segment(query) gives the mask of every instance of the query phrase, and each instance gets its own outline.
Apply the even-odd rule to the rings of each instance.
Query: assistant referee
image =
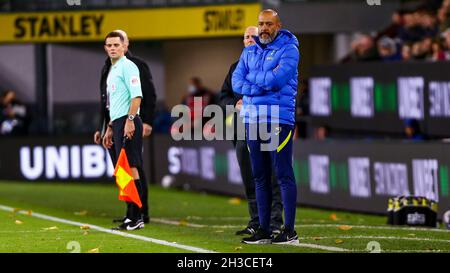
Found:
[[[153,117],[155,109],[156,99],[156,93],[150,68],[144,60],[132,54],[128,48],[129,46],[129,41],[127,33],[122,30],[114,30],[115,32],[119,32],[124,37],[125,43],[125,56],[137,66],[139,70],[141,87],[142,93],[143,95],[140,108],[140,117],[143,123],[143,138],[149,137],[152,131]],[[109,57],[106,60],[101,72],[100,87],[101,108],[100,111],[100,123],[98,129],[94,135],[94,142],[97,144],[101,144],[103,136],[106,131],[109,121],[109,110],[107,107],[107,79],[111,66],[111,61]],[[148,183],[144,172],[139,169],[142,189],[142,205],[141,212],[143,216],[144,223],[149,223],[150,218],[149,214],[148,195]],[[113,164],[116,165],[117,157],[114,146],[110,149],[108,149]],[[114,219],[114,222],[122,222],[127,218],[125,217]]]
[[[111,61],[111,67],[107,79],[107,105],[109,109],[110,121],[103,139],[103,145],[106,149],[110,149],[113,145],[118,156],[126,137],[125,148],[131,170],[139,195],[142,196],[142,189],[138,169],[142,169],[142,137],[143,125],[139,115],[139,110],[142,98],[142,92],[138,67],[125,56],[125,38],[120,32],[114,31],[108,34],[105,39],[105,49]],[[144,223],[142,217],[140,208],[132,202],[127,202],[127,212],[125,221],[114,229],[121,230],[134,230],[144,228]]]

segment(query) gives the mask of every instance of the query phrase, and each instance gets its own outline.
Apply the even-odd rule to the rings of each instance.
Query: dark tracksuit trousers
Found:
[[[270,131],[270,126],[267,126],[270,135],[270,139],[264,141],[257,133],[253,134],[248,132],[258,132],[260,124],[245,124],[247,144],[250,151],[250,157],[252,169],[254,176],[256,196],[259,218],[261,228],[267,232],[271,232],[270,219],[271,221],[272,187],[271,179],[272,175],[272,167],[275,171],[277,180],[280,187],[284,211],[285,229],[290,230],[294,230],[296,206],[297,195],[297,191],[293,167],[293,149],[292,144],[293,132],[294,126],[279,123],[277,132]],[[277,146],[273,147],[269,150],[263,150],[261,144],[267,144],[273,141],[273,138],[277,138]]]
[[[248,201],[248,207],[250,218],[248,226],[256,230],[259,224],[258,210],[255,189],[255,183],[252,172],[249,151],[245,140],[235,140],[235,146],[238,163],[240,168],[241,174],[245,189],[245,193]],[[283,208],[281,198],[280,189],[275,176],[272,176],[271,182],[272,190],[272,197],[271,216],[270,225],[272,230],[280,229],[283,224],[282,214]]]
[[[235,147],[237,158],[240,169],[241,175],[244,185],[246,197],[248,201],[248,208],[250,216],[250,220],[247,226],[256,229],[259,225],[259,220],[255,189],[255,184],[252,173],[249,151],[245,140],[238,140],[236,123],[243,120],[237,116],[239,115],[234,115],[234,120],[233,125],[235,128],[234,132],[235,132],[233,143]],[[227,105],[231,105],[235,106],[238,101],[242,99],[242,95],[233,92],[232,87],[231,79],[238,62],[235,62],[231,67],[224,81],[220,94],[220,103],[225,111]],[[280,229],[283,224],[282,213],[283,209],[281,201],[280,189],[274,176],[272,182],[272,198],[271,229]]]

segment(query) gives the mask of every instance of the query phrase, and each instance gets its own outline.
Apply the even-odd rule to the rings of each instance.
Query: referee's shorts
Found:
[[[142,121],[137,114],[134,119],[135,131],[131,140],[126,140],[125,148],[130,167],[142,168],[143,164],[142,154],[143,144],[142,138],[143,130],[143,126]],[[118,119],[117,119],[112,122],[113,135],[113,139],[116,156],[118,157],[120,153],[121,149],[123,145],[124,133],[124,127],[128,116],[124,116]]]

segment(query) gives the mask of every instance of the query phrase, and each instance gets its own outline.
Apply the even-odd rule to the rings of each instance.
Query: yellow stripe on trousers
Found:
[[[292,133],[292,131],[291,129],[288,135],[284,141],[277,147],[277,153],[279,153],[286,145],[289,141]]]

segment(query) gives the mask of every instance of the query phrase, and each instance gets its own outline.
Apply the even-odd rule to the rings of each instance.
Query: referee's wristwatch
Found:
[[[133,121],[135,117],[135,116],[130,114],[129,116],[128,114],[128,120]]]

